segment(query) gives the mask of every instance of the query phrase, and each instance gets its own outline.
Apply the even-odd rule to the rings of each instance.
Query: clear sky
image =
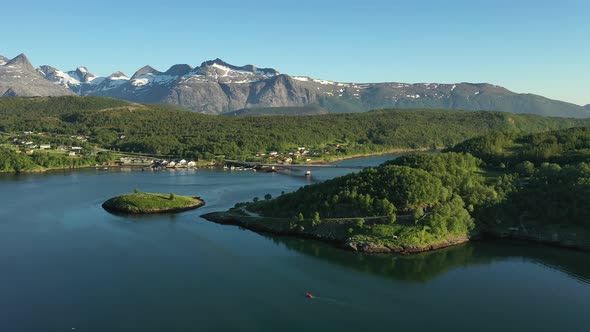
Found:
[[[35,66],[48,64],[66,71],[85,64],[96,75],[107,75],[119,69],[129,75],[147,63],[162,71],[177,63],[187,63],[195,66],[206,60],[219,58],[236,65],[253,64],[260,67],[272,67],[284,73],[340,81],[371,82],[393,81],[402,82],[487,82],[504,86],[516,92],[528,92],[580,104],[590,104],[590,0],[486,0],[452,0],[442,1],[382,0],[334,1],[330,0],[186,1],[139,1],[131,0],[74,1],[7,1],[0,6],[0,54],[10,58],[24,52]]]

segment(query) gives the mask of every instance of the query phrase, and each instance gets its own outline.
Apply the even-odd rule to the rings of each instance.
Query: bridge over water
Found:
[[[267,167],[272,168],[272,167],[284,169],[301,169],[324,168],[332,168],[353,169],[362,169],[368,166],[347,166],[327,164],[316,164],[300,165],[294,164],[296,165],[288,164],[269,164],[253,163],[252,166],[254,167],[258,166],[259,167]]]
[[[356,169],[363,169],[369,166],[360,166],[356,165],[352,166],[341,165],[327,164],[307,164],[303,165],[297,164],[289,164],[267,163],[248,162],[232,160],[227,160],[227,164],[232,164],[236,166],[250,167],[259,168],[265,168],[284,169],[293,169],[304,170],[326,168]]]

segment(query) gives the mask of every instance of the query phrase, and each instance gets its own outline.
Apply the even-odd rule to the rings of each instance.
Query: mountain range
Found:
[[[530,113],[548,116],[590,117],[590,105],[585,107],[532,94],[518,94],[496,85],[485,83],[460,83],[452,84],[430,83],[347,83],[322,80],[304,76],[291,76],[270,68],[259,68],[252,65],[235,66],[218,59],[207,61],[196,67],[186,64],[177,64],[163,72],[145,65],[130,77],[121,72],[116,72],[106,77],[100,77],[93,74],[84,66],[70,71],[63,71],[47,65],[43,65],[35,69],[25,55],[21,54],[11,60],[0,55],[0,96],[57,96],[74,94],[102,96],[144,103],[164,103],[177,104],[196,112],[219,114],[245,109],[296,107],[314,105],[333,113],[356,112],[382,108],[401,108],[408,109],[419,108],[503,111],[515,113]]]

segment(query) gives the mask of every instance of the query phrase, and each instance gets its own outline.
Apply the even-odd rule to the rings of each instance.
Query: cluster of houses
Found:
[[[78,140],[84,142],[88,141],[88,136],[82,135],[71,135],[70,138]],[[22,133],[27,136],[35,134],[34,132],[30,131],[25,131]],[[47,136],[48,134],[43,132],[39,132],[38,135]]]
[[[309,156],[319,156],[321,152],[317,151],[311,151],[305,147],[298,147],[296,150],[284,153],[280,153],[277,151],[270,151],[269,153],[261,152],[255,153],[255,156],[268,159],[270,161],[280,164],[289,164],[293,162],[293,160],[304,160],[305,162],[309,162],[312,160]]]
[[[88,137],[87,136],[79,135],[73,135],[69,137],[83,142],[84,142],[88,141]]]
[[[151,166],[153,168],[192,168],[197,166],[197,163],[194,161],[188,161],[184,159],[175,161],[159,160],[153,160]]]
[[[138,164],[149,165],[155,162],[155,158],[145,157],[122,157],[118,160],[123,164]]]
[[[24,153],[28,155],[33,155],[35,150],[48,150],[55,149],[55,150],[67,152],[69,156],[75,156],[80,154],[84,147],[78,146],[70,146],[60,145],[54,148],[49,144],[37,143],[31,140],[24,139],[14,138],[11,143],[17,147],[16,153]]]

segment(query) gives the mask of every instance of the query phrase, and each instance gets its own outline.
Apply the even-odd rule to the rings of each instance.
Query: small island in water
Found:
[[[172,193],[168,194],[158,193],[142,193],[137,190],[133,193],[119,196],[110,199],[103,203],[103,208],[109,212],[135,214],[175,213],[198,208],[206,203],[199,197],[183,196]]]

